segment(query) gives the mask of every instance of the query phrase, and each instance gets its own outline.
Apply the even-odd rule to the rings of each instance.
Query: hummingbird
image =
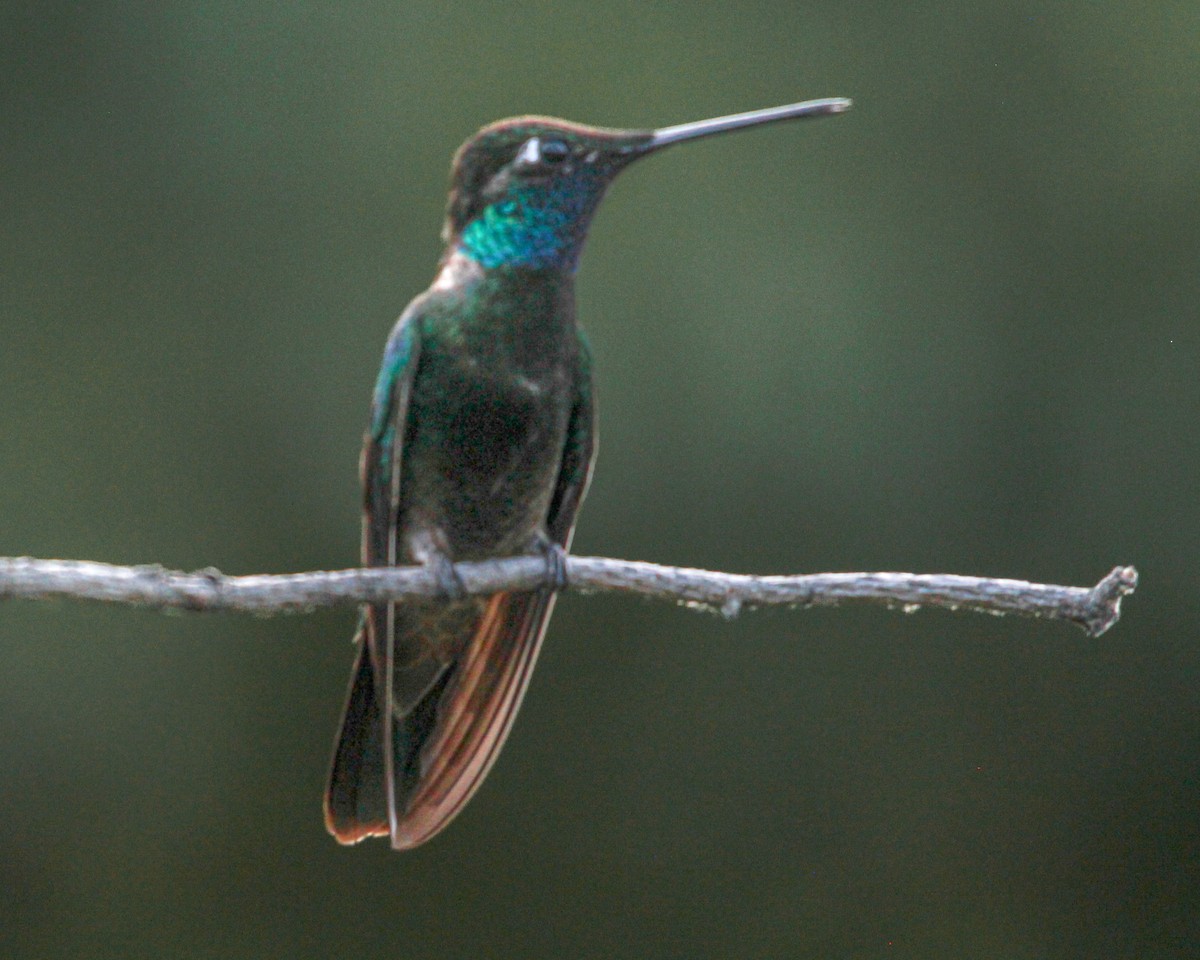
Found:
[[[426,565],[444,596],[365,606],[356,637],[357,653],[324,801],[326,828],[343,845],[379,835],[398,850],[416,847],[440,831],[471,798],[495,761],[525,694],[558,589],[566,587],[566,555],[591,475],[597,439],[591,353],[576,318],[573,283],[589,227],[609,184],[630,164],[673,144],[772,122],[842,113],[851,101],[839,98],[808,101],[657,129],[608,129],[539,116],[509,118],[484,127],[461,146],[453,159],[443,237],[445,248],[432,285],[405,308],[388,338],[372,399],[360,464],[364,499],[363,566]],[[531,591],[468,596],[453,564],[524,554],[545,557],[548,586]]]

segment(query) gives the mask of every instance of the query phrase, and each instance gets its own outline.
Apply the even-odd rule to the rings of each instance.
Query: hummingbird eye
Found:
[[[519,166],[526,167],[554,166],[568,159],[571,154],[570,145],[560,140],[543,140],[538,137],[533,137],[524,143],[516,154],[516,161]]]
[[[550,140],[542,144],[540,153],[542,162],[551,165],[560,163],[565,160],[570,156],[570,148],[565,142],[558,140]]]

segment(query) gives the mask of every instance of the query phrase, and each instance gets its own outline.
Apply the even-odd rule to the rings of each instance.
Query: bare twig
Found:
[[[910,611],[926,606],[1067,620],[1080,626],[1093,637],[1102,634],[1119,619],[1121,600],[1137,587],[1137,572],[1132,566],[1116,567],[1094,587],[1085,588],[953,575],[897,573],[835,573],[789,576],[749,576],[594,557],[571,557],[566,561],[569,587],[585,591],[623,591],[717,610],[730,619],[747,607],[774,605],[804,607],[855,602],[881,603]],[[68,598],[193,610],[230,610],[265,614],[303,611],[317,607],[441,595],[438,580],[431,571],[418,567],[357,569],[278,575],[227,576],[212,568],[186,574],[154,565],[127,567],[83,561],[0,558],[0,598]],[[540,557],[517,557],[455,565],[467,593],[485,594],[503,590],[528,590],[549,585],[547,566]]]

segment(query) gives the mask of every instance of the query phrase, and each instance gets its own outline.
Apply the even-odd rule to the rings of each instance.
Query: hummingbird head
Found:
[[[455,156],[443,240],[487,268],[505,265],[537,267],[575,267],[593,214],[608,185],[620,170],[643,152],[652,132],[609,130],[543,117],[519,117],[490,124],[462,145]]]
[[[592,217],[609,184],[630,163],[670,144],[749,126],[793,118],[841,113],[851,105],[849,100],[833,99],[806,102],[653,130],[626,130],[599,128],[546,117],[517,117],[487,125],[461,146],[454,158],[444,235],[449,252],[460,252],[485,267],[515,266],[575,269]]]

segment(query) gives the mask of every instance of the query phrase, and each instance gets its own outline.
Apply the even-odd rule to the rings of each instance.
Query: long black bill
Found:
[[[642,150],[648,152],[679,142],[752,126],[794,119],[828,116],[842,113],[850,108],[852,101],[845,98],[827,98],[762,109],[726,116],[666,127],[651,131],[649,140],[643,143]]]

